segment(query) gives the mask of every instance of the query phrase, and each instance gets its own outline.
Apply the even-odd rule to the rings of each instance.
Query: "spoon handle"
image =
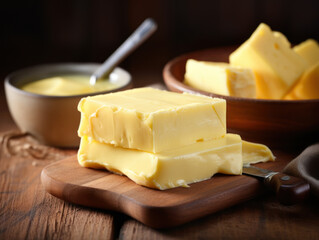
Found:
[[[123,60],[133,51],[139,46],[154,33],[157,28],[156,24],[150,17],[141,24],[119,48],[100,66],[93,74],[90,79],[90,85],[94,85],[98,79],[108,75],[114,68],[116,66]]]

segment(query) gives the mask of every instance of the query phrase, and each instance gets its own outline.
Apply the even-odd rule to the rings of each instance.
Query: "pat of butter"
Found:
[[[284,99],[288,100],[292,100],[313,99],[319,99],[319,60],[318,62],[307,69],[298,82],[294,87],[284,98]]]
[[[293,48],[294,51],[303,58],[305,59],[308,65],[308,67],[310,67],[315,64],[319,62],[319,46],[318,42],[313,39],[309,39],[305,41],[294,47]]]
[[[261,162],[274,161],[275,159],[275,157],[271,151],[268,147],[262,144],[254,143],[246,141],[242,141],[243,162],[245,164],[253,164]]]
[[[257,98],[272,99],[281,99],[291,88],[305,70],[307,65],[304,59],[291,49],[290,44],[283,34],[277,32],[273,32],[268,25],[261,23],[248,40],[230,55],[229,59],[231,65],[244,67],[252,69],[256,76]]]
[[[81,166],[93,168],[104,169],[117,173],[125,175],[138,184],[141,185],[162,190],[181,186],[186,187],[191,183],[202,181],[210,178],[217,173],[241,175],[243,163],[242,158],[242,142],[239,135],[231,134],[227,134],[223,137],[215,140],[205,141],[163,152],[157,154],[131,149],[126,149],[98,142],[92,138],[82,137],[79,151],[78,152],[78,160]]]
[[[182,94],[159,90],[151,88],[139,88],[125,91],[91,97],[83,98],[78,105],[78,109],[81,113],[81,121],[78,132],[80,137],[87,136],[91,137],[100,142],[126,148],[135,149],[156,153],[203,141],[223,137],[226,133],[226,101],[221,99],[189,94]]]
[[[253,73],[250,69],[238,67],[233,67],[226,63],[222,63],[199,61],[189,59],[186,64],[185,83],[188,85],[201,90],[218,94],[229,96],[243,97],[252,98],[256,98],[256,91],[255,78]]]

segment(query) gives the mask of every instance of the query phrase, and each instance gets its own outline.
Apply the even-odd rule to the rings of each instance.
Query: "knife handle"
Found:
[[[265,179],[265,185],[275,192],[277,196],[277,198],[282,204],[289,205],[295,204],[303,201],[308,197],[310,190],[310,186],[307,182],[300,178],[295,177],[281,173],[277,173],[279,174],[276,174],[271,177]]]

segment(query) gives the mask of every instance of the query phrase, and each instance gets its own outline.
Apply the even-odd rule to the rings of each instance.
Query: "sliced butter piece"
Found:
[[[168,151],[157,154],[136,150],[123,148],[101,143],[91,138],[85,136],[81,138],[80,148],[78,152],[78,160],[81,166],[86,167],[102,169],[106,169],[113,172],[125,175],[138,184],[141,185],[162,190],[181,186],[186,187],[191,183],[202,181],[211,178],[215,173],[232,174],[238,175],[242,173],[242,142],[239,135],[232,134],[228,134],[220,139],[196,143],[191,145]]]
[[[284,35],[278,32],[273,32],[268,25],[261,23],[248,40],[244,43],[236,50],[231,54],[229,59],[231,65],[249,68],[253,70],[256,76],[257,98],[272,99],[280,99],[287,93],[304,71],[306,68],[306,64],[305,60],[292,50],[288,41],[284,36]]]
[[[209,62],[203,61],[198,61],[191,59],[189,59],[186,64],[185,83],[190,86],[205,91],[228,96],[244,97],[249,98],[256,98],[256,91],[255,78],[253,73],[250,69],[238,67],[233,67],[226,63]]]
[[[308,68],[294,87],[284,98],[284,99],[288,100],[292,100],[313,99],[319,99],[319,61],[315,64]]]
[[[91,137],[100,142],[107,143],[126,148],[137,149],[154,153],[177,148],[186,145],[221,137],[226,134],[226,101],[221,99],[189,94],[181,94],[149,88],[138,88],[130,90],[114,93],[85,98],[80,101],[78,109],[81,113],[81,120],[78,132],[80,137],[87,136]]]
[[[319,62],[319,46],[318,42],[313,39],[309,39],[305,41],[294,47],[293,48],[294,51],[303,58],[307,63],[309,68],[310,67]]]
[[[251,142],[245,141],[243,139],[242,143],[243,163],[244,164],[253,164],[261,162],[274,161],[275,159],[275,157],[270,149],[265,145]]]

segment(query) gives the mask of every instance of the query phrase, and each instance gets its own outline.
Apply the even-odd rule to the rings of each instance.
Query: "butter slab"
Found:
[[[81,166],[90,168],[105,169],[116,173],[125,175],[136,183],[148,187],[163,190],[181,186],[186,188],[189,184],[209,179],[216,173],[239,175],[242,173],[243,160],[242,159],[242,142],[239,135],[232,134],[228,134],[221,138],[209,141],[201,142],[156,154],[132,149],[126,149],[99,142],[86,136],[81,138],[80,148],[78,152],[78,160]]]
[[[155,153],[173,149],[198,142],[214,139],[222,137],[226,134],[226,101],[222,99],[189,94],[182,94],[149,88],[138,88],[130,90],[114,93],[84,98],[79,102],[78,109],[81,113],[81,120],[78,132],[79,137],[88,136],[102,143],[106,143],[125,148],[136,149]]]

